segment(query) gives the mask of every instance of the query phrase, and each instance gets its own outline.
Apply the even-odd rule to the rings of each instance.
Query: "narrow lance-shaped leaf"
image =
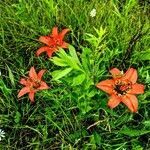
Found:
[[[127,127],[123,128],[122,131],[121,129],[119,133],[127,135],[131,137],[143,135],[149,133],[150,133],[150,130],[139,130],[131,129]]]
[[[73,78],[73,85],[72,83],[73,86],[80,85],[85,79],[85,74],[81,73],[83,74],[80,74],[77,76]]]
[[[142,51],[138,57],[138,59],[143,60],[150,60],[150,49],[148,50],[147,50],[143,52]]]
[[[68,64],[62,59],[55,56],[55,58],[54,56],[51,60],[55,65],[65,67],[63,66],[68,66]]]
[[[67,68],[63,70],[56,70],[52,72],[53,81],[54,80],[58,80],[63,77],[67,75],[72,69],[73,68]]]
[[[11,70],[7,64],[6,65],[8,69],[8,74],[9,72],[8,76],[9,74],[9,78],[10,80],[12,85],[15,86],[15,83],[14,76]]]
[[[80,66],[81,64],[78,57],[74,47],[70,45],[69,46],[69,50],[70,54],[76,61]]]
[[[66,62],[67,65],[68,63],[68,67],[69,66],[73,69],[79,70],[82,71],[82,70],[78,64],[75,60],[75,59],[70,56],[62,49],[57,53],[60,58]]]

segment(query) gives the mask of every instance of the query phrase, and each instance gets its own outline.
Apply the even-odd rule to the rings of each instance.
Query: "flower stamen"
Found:
[[[126,81],[116,80],[115,83],[114,90],[112,91],[116,91],[114,93],[119,96],[119,97],[124,95],[130,90],[132,86],[130,81]]]

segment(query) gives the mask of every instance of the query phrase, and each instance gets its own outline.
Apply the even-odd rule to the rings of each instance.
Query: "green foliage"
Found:
[[[129,0],[121,1],[107,0],[74,0],[41,0],[37,1],[33,0],[3,0],[0,3],[0,77],[0,129],[4,130],[7,136],[0,141],[0,149],[68,149],[73,150],[82,149],[123,150],[127,149],[136,150],[147,150],[150,146],[149,139],[150,121],[150,90],[150,63],[149,48],[150,46],[148,29],[149,27],[149,5],[148,1]],[[132,66],[138,70],[138,82],[145,84],[145,93],[138,96],[139,104],[138,114],[131,114],[123,104],[112,110],[107,107],[108,96],[103,92],[99,91],[95,86],[99,81],[109,78],[109,69],[113,67],[117,67],[121,70],[125,70]],[[66,27],[71,29],[71,33],[64,40],[70,43],[69,50],[60,50],[49,60],[45,57],[35,57],[35,51],[41,46],[37,39],[42,35],[48,35],[53,27],[57,26],[61,29]],[[35,66],[38,69],[47,69],[48,73],[44,75],[44,79],[51,88],[47,91],[37,92],[34,104],[30,104],[28,97],[25,96],[18,100],[16,95],[22,86],[18,84],[21,77],[26,75],[31,66]],[[134,45],[129,57],[124,56],[128,48],[132,44]],[[141,35],[137,41],[131,40],[141,29]],[[94,7],[97,13],[94,18],[90,17],[90,12]],[[122,63],[124,57],[126,57],[125,62]]]
[[[62,72],[62,70],[58,70],[53,72],[52,75],[56,80],[61,78],[62,77],[66,75],[72,70],[83,72],[85,71],[83,70],[80,62],[74,48],[71,45],[69,48],[69,54],[68,54],[62,49],[63,50],[59,50],[58,54],[57,52],[58,56],[57,58],[56,56],[51,59],[53,63],[59,66],[65,66],[66,70],[65,68]],[[62,74],[64,75],[61,75]]]
[[[21,119],[21,114],[17,111],[15,117],[14,115],[14,120],[17,125],[20,121]]]
[[[90,55],[85,57],[84,57],[86,49],[83,48],[83,55],[79,55],[82,57],[80,59],[74,47],[70,45],[69,48],[69,52],[62,50],[64,49],[58,51],[57,55],[58,57],[54,56],[51,60],[55,65],[63,67],[65,69],[56,70],[52,72],[53,81],[54,80],[62,80],[62,82],[66,82],[68,86],[72,87],[75,94],[78,95],[76,101],[79,108],[82,112],[84,114],[91,110],[90,103],[88,100],[89,99],[87,96],[89,86],[94,85],[94,84],[90,76],[91,76],[89,68],[90,68],[90,64],[86,64],[84,63],[90,61]],[[86,90],[87,92],[81,93],[80,91],[81,87],[84,92]],[[60,79],[63,77],[64,77],[64,79]],[[86,65],[83,65],[84,64]]]
[[[7,64],[8,72],[9,74],[8,75],[10,79],[12,85],[15,86],[15,83],[14,76],[11,70]]]
[[[139,53],[138,59],[139,58],[141,60],[150,60],[150,49],[148,50],[147,50],[143,52]]]
[[[103,29],[101,26],[99,30],[95,28],[94,29],[96,32],[98,36],[96,38],[96,36],[92,34],[86,33],[86,37],[88,37],[86,39],[96,50],[100,44],[105,37],[104,36],[106,32],[106,29]]]
[[[150,130],[140,130],[130,129],[126,127],[124,128],[119,132],[122,134],[123,134],[133,137],[142,135],[147,134],[150,132]]]
[[[73,68],[67,68],[63,70],[56,70],[52,72],[53,79],[56,80],[60,79],[61,78],[68,74],[72,69]]]
[[[8,88],[0,76],[0,89],[3,95],[6,99],[10,97],[11,91],[12,90]]]

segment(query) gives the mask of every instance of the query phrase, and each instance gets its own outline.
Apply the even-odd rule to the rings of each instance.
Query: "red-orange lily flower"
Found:
[[[41,36],[39,39],[39,41],[47,45],[45,46],[44,46],[38,49],[36,53],[36,54],[38,57],[41,53],[46,52],[49,58],[50,57],[51,57],[53,53],[57,51],[60,48],[68,48],[68,43],[67,43],[64,41],[63,40],[66,33],[70,31],[69,29],[63,29],[59,34],[58,32],[58,28],[56,27],[55,26],[52,30],[52,34],[47,36]]]
[[[20,83],[21,84],[25,86],[26,87],[24,87],[20,90],[18,94],[18,98],[19,98],[24,95],[28,93],[29,95],[29,99],[32,101],[30,102],[34,102],[34,98],[35,92],[36,92],[40,90],[48,89],[49,87],[42,79],[42,77],[44,73],[47,70],[43,70],[39,71],[39,73],[37,74],[34,67],[31,67],[30,71],[29,72],[29,77],[25,78],[21,78]]]
[[[113,79],[109,79],[99,82],[96,86],[100,89],[104,91],[110,95],[111,95],[109,101],[108,100],[108,105],[110,108],[114,108],[120,104],[118,103],[123,103],[128,107],[131,112],[137,112],[138,108],[138,101],[135,95],[144,93],[144,85],[136,83],[137,79],[137,73],[136,69],[130,68],[129,68],[124,75],[119,69],[115,68],[113,68],[110,72],[112,75]]]

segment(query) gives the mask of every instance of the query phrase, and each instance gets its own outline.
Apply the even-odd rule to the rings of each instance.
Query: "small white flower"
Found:
[[[90,16],[93,17],[97,16],[96,15],[96,9],[92,9],[91,13],[90,11]]]
[[[1,128],[0,130],[0,142],[2,139],[3,138],[5,137],[5,133]]]

